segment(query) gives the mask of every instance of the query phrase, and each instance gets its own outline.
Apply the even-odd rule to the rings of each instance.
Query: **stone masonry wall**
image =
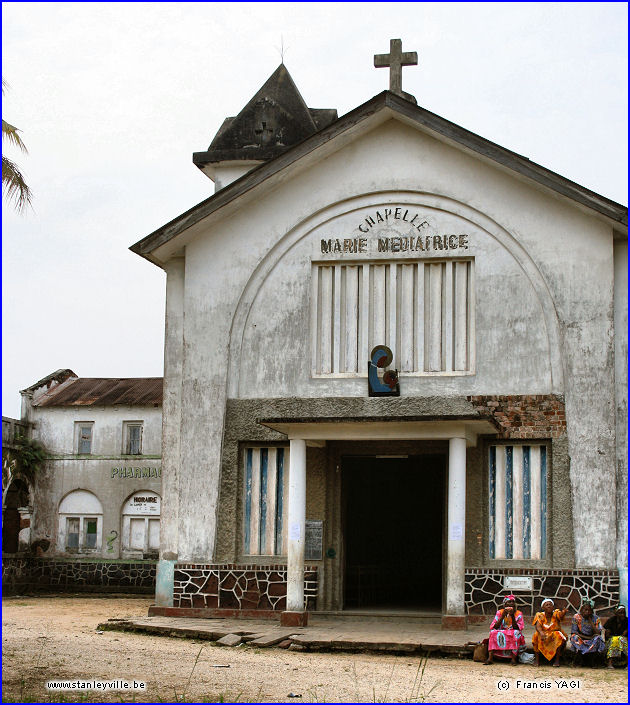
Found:
[[[155,590],[156,570],[156,561],[126,561],[72,560],[33,558],[28,556],[5,556],[3,558],[3,569],[2,586],[4,592],[45,591],[127,592],[152,594]]]
[[[542,569],[505,569],[465,568],[465,601],[467,614],[493,616],[507,594],[514,592],[518,607],[524,614],[533,614],[539,610],[542,600],[546,598],[552,598],[558,608],[563,609],[568,603],[573,610],[578,610],[584,597],[593,600],[595,612],[601,617],[611,614],[619,599],[619,573],[615,570],[564,570]],[[513,591],[504,587],[503,583],[505,576],[523,576],[532,577],[533,589],[529,591]]]
[[[467,398],[479,414],[494,421],[498,425],[500,438],[523,439],[560,438],[566,434],[566,425],[565,406],[562,397],[554,395],[485,395],[481,396],[468,396]]]
[[[250,610],[254,609],[281,611],[286,609],[287,565],[246,565],[224,564],[205,565],[197,564],[177,564],[175,568],[173,606],[188,608],[224,608]],[[317,594],[318,579],[316,566],[305,566],[305,608],[314,610]]]

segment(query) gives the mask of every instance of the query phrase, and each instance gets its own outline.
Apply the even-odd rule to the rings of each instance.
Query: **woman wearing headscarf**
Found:
[[[579,612],[573,616],[570,640],[571,648],[581,655],[601,653],[606,650],[605,642],[602,637],[602,631],[600,619],[593,611],[593,601],[584,599]]]
[[[565,646],[567,638],[561,627],[561,622],[569,608],[563,610],[555,609],[553,601],[548,598],[542,601],[541,605],[542,611],[536,613],[533,622],[535,629],[532,640],[536,661],[536,666],[540,666],[540,654],[548,661],[553,660],[553,665],[558,668],[560,656]]]
[[[509,595],[504,599],[502,608],[498,610],[490,626],[488,649],[488,657],[484,664],[488,665],[492,663],[495,656],[502,658],[510,658],[512,665],[516,665],[519,652],[525,649],[525,639],[523,634],[524,624],[523,614],[516,607],[515,595]]]
[[[628,654],[628,621],[626,613],[626,609],[624,605],[619,604],[615,609],[614,616],[610,617],[604,625],[607,651],[607,668],[613,669],[613,659],[625,657],[626,661]]]

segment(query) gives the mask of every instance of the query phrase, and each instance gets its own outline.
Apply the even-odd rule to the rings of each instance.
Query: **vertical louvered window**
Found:
[[[442,261],[316,264],[313,268],[312,281],[311,333],[312,341],[312,371],[315,376],[328,375],[365,376],[369,353],[376,344],[386,344],[394,353],[394,366],[404,373],[420,375],[443,374],[466,374],[474,371],[474,268],[472,259]]]
[[[284,496],[288,462],[288,448],[280,447],[250,447],[245,449],[244,484],[245,488],[244,505],[244,537],[243,550],[246,555],[281,555],[285,553],[285,505]]]
[[[547,447],[543,445],[492,445],[489,450],[489,558],[502,559],[543,559],[546,555],[547,489]]]

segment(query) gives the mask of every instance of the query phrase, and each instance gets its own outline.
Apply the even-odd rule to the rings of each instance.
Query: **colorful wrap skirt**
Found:
[[[628,655],[628,642],[627,637],[621,636],[613,636],[606,641],[607,653],[607,658],[619,658]]]
[[[539,652],[548,660],[552,660],[555,656],[558,649],[565,643],[567,638],[563,632],[558,630],[553,631],[547,631],[543,637],[536,631],[533,635],[532,642],[534,651]]]
[[[499,652],[495,655],[509,657],[521,651],[525,648],[525,638],[520,630],[516,629],[505,629],[503,630],[491,630],[489,634],[489,640],[488,647],[489,651]]]
[[[572,634],[570,638],[570,642],[572,649],[581,654],[602,653],[607,649],[604,641],[600,635],[589,638],[580,637],[578,634]]]

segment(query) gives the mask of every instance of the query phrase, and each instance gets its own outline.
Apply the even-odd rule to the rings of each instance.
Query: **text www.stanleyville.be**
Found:
[[[46,682],[46,688],[50,691],[78,690],[85,691],[89,691],[93,690],[102,692],[109,691],[127,691],[146,690],[146,684],[144,681],[126,680],[88,680],[76,679],[74,680],[51,680]]]
[[[497,682],[497,689],[501,691],[506,691],[511,689],[518,690],[561,690],[572,691],[579,690],[582,684],[579,679],[550,679],[532,680],[510,679],[502,679]]]

